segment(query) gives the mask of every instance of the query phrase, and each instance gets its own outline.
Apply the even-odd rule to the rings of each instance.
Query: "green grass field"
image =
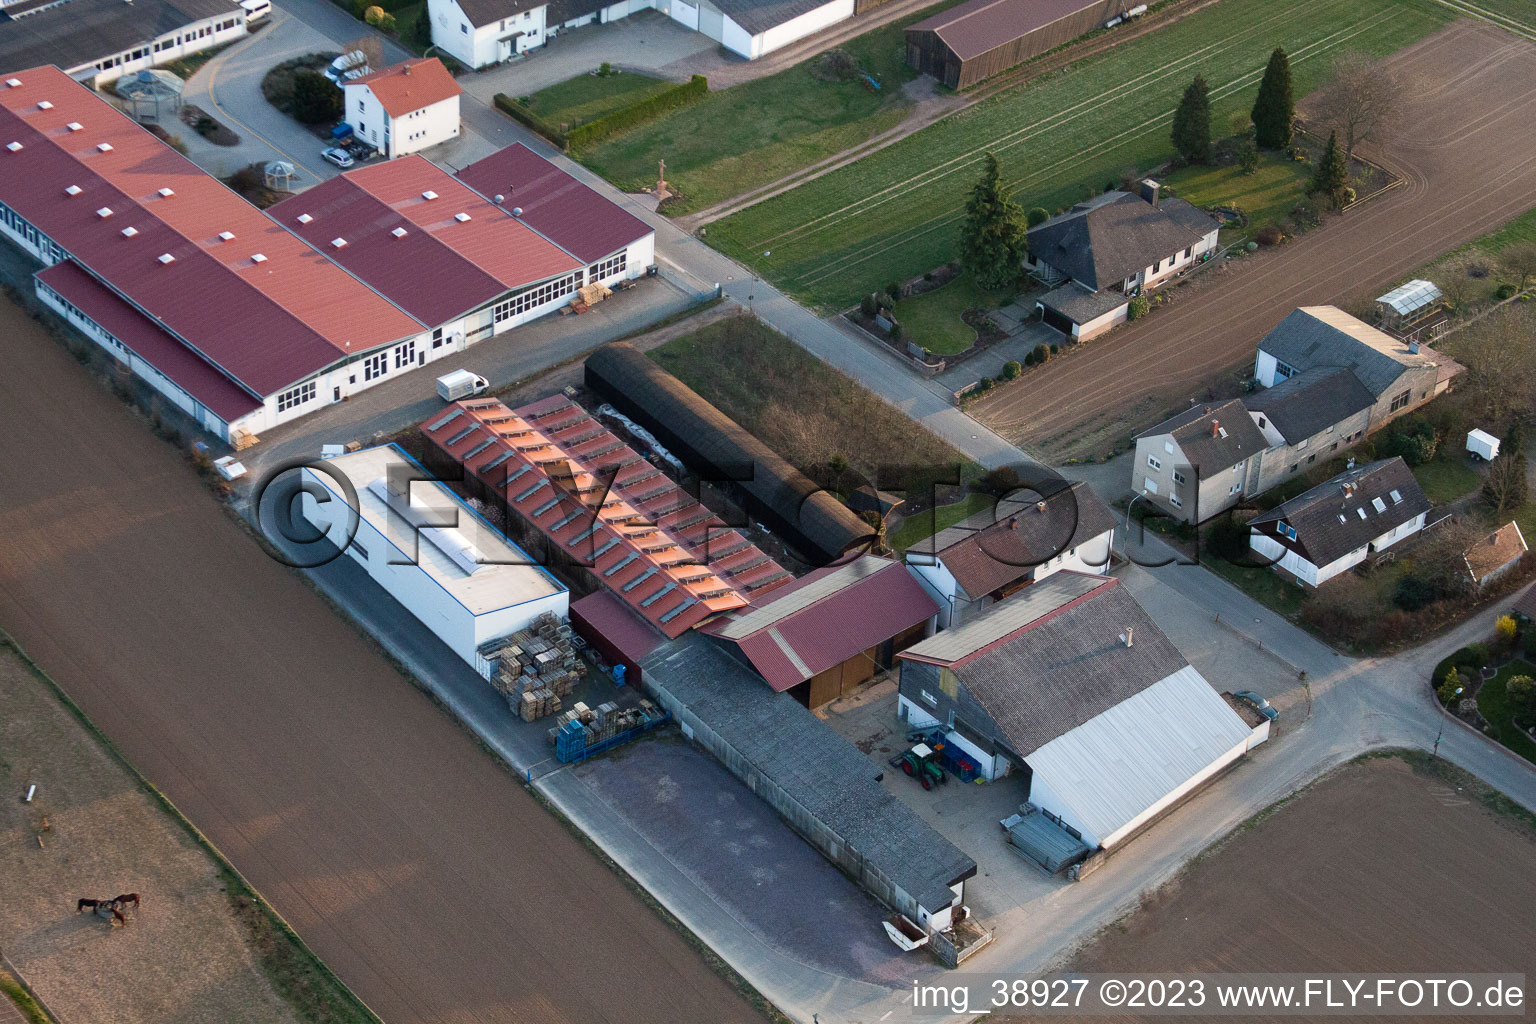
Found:
[[[949,0],[908,18],[863,34],[841,47],[883,86],[876,93],[863,81],[826,81],[815,73],[818,58],[811,58],[780,73],[712,93],[701,102],[659,118],[575,155],[586,165],[626,191],[641,188],[655,181],[659,159],[667,162],[667,179],[684,200],[666,207],[673,216],[701,209],[777,180],[864,141],[897,125],[910,107],[900,88],[916,75],[905,63],[904,25],[958,1]]]
[[[530,107],[548,122],[563,129],[569,129],[648,98],[673,86],[677,83],[629,72],[616,72],[604,77],[584,74],[539,91],[530,97]]]
[[[1513,708],[1509,701],[1506,686],[1509,679],[1517,675],[1536,675],[1536,668],[1524,661],[1516,660],[1500,670],[1494,678],[1483,684],[1477,695],[1478,709],[1488,721],[1496,739],[1511,750],[1532,761],[1536,761],[1536,745],[1512,723]]]
[[[1499,23],[1499,18],[1508,19],[1527,29],[1536,31],[1536,0],[1466,0],[1469,5],[1491,16],[1490,20]]]
[[[1180,94],[1196,73],[1204,74],[1211,88],[1214,124],[1220,129],[1249,108],[1270,50],[1281,44],[1291,56],[1296,94],[1305,95],[1320,82],[1334,56],[1352,49],[1385,56],[1435,30],[1453,18],[1451,11],[1428,0],[1225,0],[1170,26],[978,104],[846,167],[709,226],[709,243],[744,261],[803,301],[822,308],[838,308],[889,280],[903,280],[954,258],[965,198],[988,151],[997,155],[1022,207],[1063,208],[1104,187],[1127,167],[1151,168],[1170,156],[1169,123]]]
[[[902,339],[926,348],[935,353],[944,355],[964,352],[976,342],[976,331],[962,320],[962,313],[972,309],[990,309],[998,305],[998,297],[980,289],[968,275],[963,275],[933,291],[897,302],[894,312],[903,329]]]
[[[1206,207],[1233,203],[1251,218],[1246,234],[1255,233],[1258,228],[1280,221],[1303,198],[1310,179],[1310,165],[1264,153],[1254,173],[1245,174],[1236,165],[1223,167],[1191,166],[1161,176],[1159,180],[1178,196],[1198,206]]]
[[[1455,445],[1443,446],[1435,459],[1412,468],[1412,472],[1431,503],[1436,506],[1444,505],[1463,497],[1481,486],[1481,478],[1477,472],[1465,463],[1465,452],[1455,450]]]

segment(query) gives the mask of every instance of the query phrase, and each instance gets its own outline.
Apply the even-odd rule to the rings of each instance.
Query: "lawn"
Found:
[[[718,321],[651,351],[651,357],[801,470],[818,479],[825,479],[827,466],[841,455],[853,470],[869,479],[882,467],[961,467],[965,474],[974,471],[960,453],[900,411],[847,376],[813,357],[793,342],[749,315]],[[890,473],[879,473],[881,486],[891,490],[897,486]]]
[[[629,72],[615,72],[606,76],[584,74],[539,91],[529,98],[529,106],[541,117],[563,130],[567,130],[648,98],[672,87],[677,83]]]
[[[904,519],[901,525],[889,538],[889,545],[893,550],[902,551],[933,535],[958,523],[971,516],[992,506],[996,499],[990,495],[978,492],[970,492],[960,501],[914,514]]]
[[[1307,590],[1269,568],[1245,568],[1201,550],[1201,564],[1217,575],[1231,583],[1267,607],[1294,621],[1308,598]]]
[[[1190,166],[1162,176],[1159,180],[1176,195],[1198,206],[1207,207],[1231,203],[1248,215],[1250,223],[1244,234],[1252,234],[1265,225],[1278,222],[1303,198],[1310,179],[1310,165],[1264,153],[1255,172],[1246,175],[1237,165],[1222,167]]]
[[[1536,207],[1502,226],[1499,230],[1481,238],[1472,243],[1473,247],[1496,253],[1516,241],[1536,241]]]
[[[1477,695],[1478,710],[1490,724],[1492,734],[1499,742],[1528,760],[1536,762],[1536,745],[1512,723],[1513,710],[1508,700],[1506,686],[1509,679],[1517,675],[1536,676],[1536,668],[1524,661],[1516,660],[1498,671],[1495,677],[1483,685]]]
[[[1226,126],[1250,107],[1270,51],[1279,44],[1291,55],[1295,92],[1301,97],[1318,85],[1334,56],[1351,49],[1385,56],[1445,25],[1453,13],[1427,0],[1224,0],[1164,28],[984,101],[841,169],[710,225],[708,243],[747,263],[803,301],[821,308],[839,308],[889,280],[905,280],[954,258],[964,205],[986,153],[995,153],[1022,206],[1061,209],[1118,180],[1125,168],[1149,169],[1170,156],[1168,129],[1179,96],[1195,74],[1202,74],[1211,86],[1213,125]]]
[[[904,26],[956,1],[950,0],[855,38],[841,48],[883,86],[876,92],[861,78],[830,80],[820,71],[822,57],[813,57],[779,73],[712,93],[701,102],[666,115],[575,155],[580,161],[621,188],[633,191],[654,182],[659,160],[666,159],[668,182],[683,199],[668,205],[666,213],[676,215],[698,210],[773,182],[864,141],[897,125],[910,107],[900,88],[917,74],[905,64]]]
[[[957,354],[970,348],[976,340],[976,331],[962,320],[962,313],[974,309],[990,309],[997,306],[1000,296],[983,291],[967,273],[930,292],[902,300],[895,305],[894,314],[902,326],[902,340],[921,346],[941,355]]]
[[[1434,460],[1412,468],[1412,472],[1431,503],[1436,506],[1447,504],[1464,496],[1481,486],[1482,478],[1475,470],[1468,466],[1462,453],[1454,450],[1448,452],[1443,448]]]

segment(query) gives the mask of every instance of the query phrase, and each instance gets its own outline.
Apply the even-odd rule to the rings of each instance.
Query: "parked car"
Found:
[[[339,87],[345,82],[370,73],[366,55],[359,49],[337,56],[323,74]]]
[[[1266,698],[1251,690],[1236,691],[1233,696],[1244,703],[1250,706],[1270,722],[1276,721],[1278,717],[1278,711],[1271,706]]]
[[[322,158],[342,169],[350,168],[354,162],[353,158],[346,150],[334,147],[328,147],[322,150]]]
[[[479,395],[489,388],[489,382],[484,377],[463,369],[455,370],[436,379],[436,388],[439,396],[446,401],[454,401]]]

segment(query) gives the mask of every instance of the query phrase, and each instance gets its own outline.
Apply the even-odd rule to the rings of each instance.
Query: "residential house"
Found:
[[[542,0],[427,0],[433,44],[466,66],[478,69],[502,62],[545,43],[546,5]]]
[[[1265,437],[1267,448],[1261,457],[1255,493],[1261,493],[1312,466],[1320,457],[1325,461],[1365,436],[1375,399],[1351,370],[1341,367],[1317,367],[1299,373],[1268,388],[1257,391],[1241,400]]]
[[[1015,773],[1022,775],[1029,801],[1092,849],[1114,847],[1243,754],[1263,737],[1238,715],[1151,620],[1118,579],[1062,571],[995,606],[959,628],[939,633],[902,653],[897,714],[914,727],[945,729],[950,744],[966,753],[988,780]]]
[[[1250,546],[1258,554],[1271,560],[1276,569],[1314,588],[1423,530],[1431,505],[1406,463],[1399,456],[1353,468],[1251,520]]]
[[[956,628],[999,600],[1063,569],[1092,574],[1105,574],[1111,562],[1115,516],[1086,483],[1053,482],[1028,497],[1010,497],[910,547],[906,553],[906,563],[939,602],[938,626]]]
[[[1304,371],[1320,368],[1348,368],[1374,399],[1366,427],[1368,433],[1426,403],[1449,387],[1452,378],[1464,369],[1458,363],[1415,342],[1401,340],[1379,330],[1332,306],[1317,306],[1297,308],[1259,342],[1254,376],[1262,387],[1269,388]]]
[[[419,151],[458,137],[460,132],[459,100],[462,90],[440,60],[435,58],[411,59],[344,83],[344,116],[358,137],[392,158]]]
[[[1261,458],[1271,442],[1239,398],[1213,405],[1195,406],[1137,436],[1132,472],[1132,488],[1174,518],[1197,524],[1259,492]]]
[[[1069,211],[1045,221],[1027,231],[1028,253],[1024,266],[1033,275],[1054,288],[1036,302],[1045,323],[1071,338],[1084,341],[1126,320],[1130,298],[1163,284],[1200,261],[1216,248],[1219,222],[1183,199],[1161,197],[1158,182],[1142,181],[1140,194],[1113,190],[1078,204]]]
[[[1464,559],[1474,588],[1479,589],[1505,576],[1515,568],[1528,551],[1527,543],[1517,522],[1511,521],[1483,538],[1464,552]]]

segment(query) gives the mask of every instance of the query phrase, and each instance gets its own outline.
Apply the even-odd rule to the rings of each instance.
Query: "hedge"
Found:
[[[648,98],[578,126],[570,131],[566,137],[570,146],[577,148],[589,146],[606,138],[670,111],[691,105],[703,99],[708,92],[708,84],[705,76],[695,74],[688,82],[673,87]]]
[[[567,136],[526,106],[505,94],[497,93],[494,97],[494,103],[500,109],[564,151],[568,148]]]

